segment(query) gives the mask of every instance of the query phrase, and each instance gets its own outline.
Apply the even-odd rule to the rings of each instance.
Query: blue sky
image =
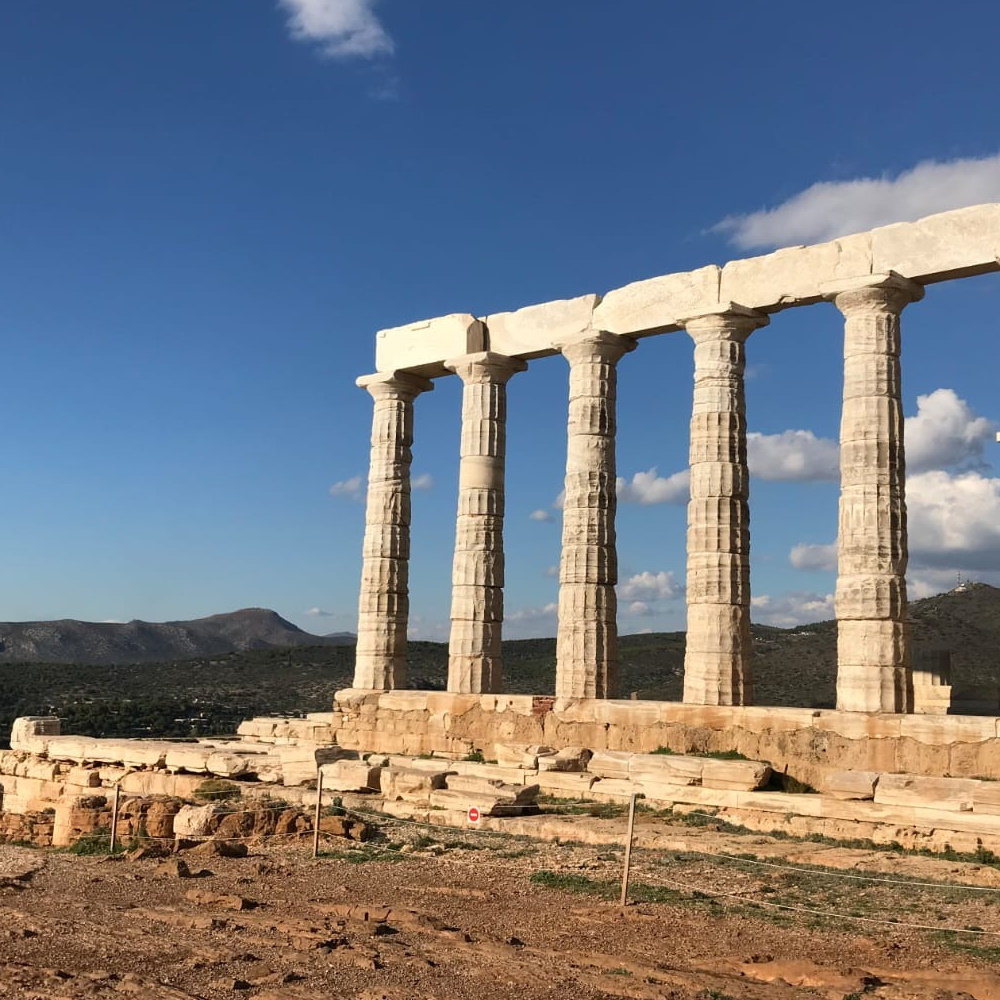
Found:
[[[375,330],[455,311],[485,314],[740,257],[961,205],[1000,200],[1000,141],[995,54],[1000,8],[970,2],[961,18],[931,3],[807,5],[799,3],[680,5],[632,0],[282,0],[54,0],[0,6],[0,477],[0,619],[170,620],[265,605],[316,633],[355,627],[371,400],[352,383],[373,368]],[[957,574],[1000,584],[999,276],[938,285],[904,314],[904,386],[910,456],[911,592],[918,596],[954,586]],[[782,313],[748,342],[755,618],[778,624],[832,617],[830,548],[836,529],[841,318],[831,305]],[[683,627],[684,489],[692,361],[683,333],[648,339],[620,363],[619,508],[622,632]],[[509,384],[507,634],[553,635],[566,405],[566,363],[550,357]],[[460,383],[452,377],[418,400],[414,452],[413,634],[446,638],[458,455]]]

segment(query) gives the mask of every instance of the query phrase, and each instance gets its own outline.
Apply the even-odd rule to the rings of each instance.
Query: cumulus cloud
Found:
[[[980,458],[985,442],[993,439],[997,426],[985,417],[976,417],[966,401],[960,398],[953,389],[941,388],[929,394],[917,397],[917,414],[905,420],[905,440],[907,468],[911,473],[952,466]]]
[[[505,614],[504,632],[506,638],[526,638],[549,637],[556,635],[558,620],[558,605],[555,601],[546,604],[532,607],[523,607]]]
[[[360,499],[364,491],[364,477],[358,475],[345,480],[334,483],[329,489],[330,495],[347,497],[351,499]]]
[[[787,430],[777,434],[765,434],[753,432],[747,434],[747,453],[750,472],[762,479],[773,481],[810,481],[839,479],[839,444],[835,441],[818,437],[809,430]]]
[[[632,576],[618,585],[618,592],[619,598],[625,601],[634,601],[647,602],[655,600],[668,600],[680,596],[683,592],[683,588],[677,581],[673,572],[669,571],[661,571],[655,574],[647,570]]]
[[[549,511],[542,509],[536,509],[528,515],[530,520],[546,523],[555,521],[554,515]]]
[[[415,476],[411,480],[411,490],[424,491],[430,490],[433,486],[433,479],[430,474],[426,473]]]
[[[318,607],[309,608],[305,613],[306,615],[316,617],[334,617],[336,612],[324,610]]]
[[[392,54],[395,45],[374,13],[376,0],[278,0],[280,6],[289,13],[288,26],[293,39],[320,44],[323,54],[335,58],[369,58]]]
[[[944,161],[926,160],[894,177],[887,175],[836,182],[818,182],[774,208],[725,218],[713,230],[728,234],[730,242],[742,249],[767,248],[820,242],[900,221],[910,221],[935,213],[978,204],[1000,201],[1000,157],[1000,153],[985,157]]]
[[[916,568],[932,567],[955,571],[1000,570],[1000,479],[989,477],[975,470],[952,474],[939,469],[907,477],[907,502],[911,564]]]
[[[789,560],[793,568],[801,570],[837,570],[837,542],[827,544],[799,544],[793,547],[789,555]]]
[[[627,607],[627,613],[633,616],[641,617],[646,616],[652,613],[650,606],[646,602],[640,601],[632,601]]]
[[[778,596],[764,595],[751,598],[752,617],[754,622],[784,628],[832,619],[834,615],[834,598],[832,594],[822,595],[805,592],[793,592]]]
[[[686,503],[688,499],[690,475],[687,468],[664,478],[659,476],[655,466],[647,471],[636,473],[631,480],[621,477],[616,480],[617,497],[620,502],[627,503],[633,502],[642,505],[648,505],[664,503]]]

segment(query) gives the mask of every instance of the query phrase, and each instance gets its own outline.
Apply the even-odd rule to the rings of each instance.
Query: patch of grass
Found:
[[[738,751],[734,750],[725,750],[721,751],[708,751],[699,753],[693,755],[705,758],[719,760],[752,760],[750,758]]]
[[[474,750],[461,759],[467,762],[486,763],[486,758],[480,749],[474,749]]]
[[[101,827],[81,837],[71,845],[66,848],[66,853],[82,856],[106,855],[110,853],[110,830],[105,827]]]
[[[211,778],[203,782],[194,790],[193,797],[202,802],[208,802],[229,801],[240,798],[242,793],[240,787],[235,783],[215,778]]]
[[[576,894],[594,895],[606,899],[614,898],[617,890],[615,886],[609,882],[595,880],[582,875],[562,873],[548,870],[542,870],[532,874],[528,880],[533,884]]]
[[[666,746],[660,745],[649,753],[652,755],[675,755],[675,751]]]
[[[949,949],[984,959],[992,963],[1000,963],[1000,946],[984,945],[982,937],[963,937],[960,932],[946,931],[933,933],[934,939]]]
[[[374,862],[388,862],[393,863],[402,861],[405,856],[395,850],[376,846],[367,845],[363,847],[343,851],[321,852],[319,856],[327,859],[343,861],[350,864],[364,864]]]

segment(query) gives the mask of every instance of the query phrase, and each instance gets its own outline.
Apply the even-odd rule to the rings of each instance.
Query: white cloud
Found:
[[[544,575],[557,578],[560,574],[559,566],[553,565],[546,568],[544,572]]]
[[[318,607],[309,608],[305,613],[306,615],[316,617],[334,617],[336,612],[324,610]]]
[[[778,434],[769,435],[756,432],[747,433],[747,453],[750,472],[762,479],[773,481],[810,481],[839,479],[839,445],[836,441],[817,437],[809,430],[787,430]]]
[[[1000,479],[988,477],[975,470],[954,474],[934,469],[907,478],[907,500],[910,558],[914,568],[934,568],[961,571],[1000,571]]]
[[[331,486],[329,491],[332,496],[342,496],[354,499],[360,499],[364,490],[364,477],[358,475],[343,481],[336,482]]]
[[[994,438],[995,426],[988,418],[975,416],[967,402],[959,397],[953,389],[940,388],[929,394],[917,397],[917,414],[905,420],[905,441],[907,470],[914,472],[952,466],[981,456],[984,443]]]
[[[793,547],[789,555],[789,560],[793,568],[800,570],[824,570],[831,571],[837,569],[837,542],[827,544],[799,544]]]
[[[540,606],[519,608],[505,615],[504,634],[506,638],[534,638],[555,636],[558,624],[558,605],[555,601]]]
[[[628,613],[634,616],[641,617],[646,616],[652,613],[650,607],[646,602],[640,601],[633,601],[628,605],[627,610]]]
[[[323,54],[336,58],[360,57],[365,58],[392,54],[395,46],[373,11],[377,0],[277,0],[289,14],[288,25],[293,38],[303,41],[321,43]]]
[[[689,486],[690,474],[686,468],[665,478],[658,475],[656,467],[654,467],[644,472],[637,472],[630,481],[626,478],[618,477],[616,481],[617,498],[620,502],[627,503],[632,502],[644,505],[667,503],[686,503],[689,497]]]
[[[533,511],[528,515],[530,520],[541,522],[553,522],[555,519],[554,515],[549,511],[542,509],[538,509]]]
[[[822,595],[804,592],[792,592],[780,596],[762,595],[751,599],[752,617],[754,622],[784,628],[832,619],[834,615],[834,598],[832,594]]]
[[[910,221],[935,213],[978,204],[1000,201],[1000,157],[1000,153],[987,157],[942,161],[926,160],[894,177],[861,178],[849,181],[816,183],[774,208],[726,218],[714,227],[715,231],[728,233],[731,243],[742,249],[776,247],[820,242],[900,221]]]
[[[433,486],[433,478],[429,473],[425,473],[416,476],[411,479],[411,490],[424,491],[430,490]]]
[[[669,600],[679,596],[683,593],[683,588],[677,581],[673,572],[669,571],[662,571],[655,573],[645,571],[634,575],[618,585],[618,596],[625,601],[636,601]]]

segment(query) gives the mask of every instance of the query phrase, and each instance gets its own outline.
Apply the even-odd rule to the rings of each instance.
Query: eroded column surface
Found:
[[[599,332],[560,347],[570,366],[568,436],[563,521],[557,644],[556,696],[567,698],[610,698],[617,694],[617,645],[616,604],[617,562],[615,525],[616,503],[616,468],[615,457],[617,361],[637,345],[629,338]]]
[[[837,707],[842,711],[903,712],[912,711],[912,681],[908,632],[906,583],[907,545],[903,427],[900,361],[900,313],[908,303],[923,297],[922,287],[892,274],[866,280],[865,286],[843,289],[830,296],[845,318],[843,408],[841,426],[841,491],[839,508],[838,573],[835,602],[838,631]]]
[[[372,395],[374,404],[356,654],[354,688],[384,690],[399,688],[405,683],[408,612],[408,564],[410,548],[410,473],[414,399],[420,393],[434,388],[429,380],[403,371],[362,377],[356,383]]]
[[[458,509],[452,583],[451,629],[449,648],[448,691],[462,693],[491,693],[502,691],[501,637],[503,613],[504,562],[503,545],[506,385],[511,376],[527,367],[524,362],[486,351],[446,362],[446,367],[457,373],[464,383]]]
[[[748,482],[744,380],[746,339],[753,330],[768,323],[766,316],[734,307],[730,311],[689,319],[684,325],[694,341],[694,395],[690,434],[690,492],[687,539],[687,626],[683,699],[686,704],[739,705],[752,703]]]

